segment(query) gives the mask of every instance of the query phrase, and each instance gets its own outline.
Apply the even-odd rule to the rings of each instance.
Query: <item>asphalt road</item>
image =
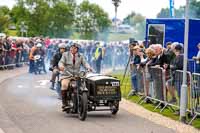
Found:
[[[139,117],[127,112],[121,108],[119,112],[116,116],[112,116],[110,112],[92,112],[88,113],[87,119],[83,122],[78,119],[76,115],[69,115],[62,112],[60,108],[61,104],[61,101],[57,99],[57,95],[53,90],[48,89],[49,83],[49,75],[39,75],[25,74],[8,80],[7,80],[0,84],[0,126],[4,131],[6,133],[113,133],[165,133],[171,133],[176,132],[172,130],[156,124],[148,120]]]

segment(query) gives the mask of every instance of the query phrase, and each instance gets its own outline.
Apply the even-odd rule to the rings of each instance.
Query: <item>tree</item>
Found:
[[[51,20],[49,26],[50,31],[53,31],[55,35],[55,36],[60,37],[65,37],[70,35],[72,24],[73,26],[74,18],[74,14],[75,6],[71,3],[60,2],[62,1],[58,2],[52,7],[51,11],[50,20]],[[55,29],[56,27],[56,31]]]
[[[189,14],[190,18],[200,18],[200,1],[195,0],[191,0],[190,5],[190,10]]]
[[[0,32],[5,32],[5,31],[9,24],[10,20],[9,12],[9,8],[5,6],[0,6]]]
[[[133,21],[133,17],[137,14],[135,12],[131,12],[128,16],[124,18],[123,23],[126,24],[133,25],[134,24]]]
[[[97,38],[96,37],[98,32],[102,32],[106,30],[111,24],[111,22],[108,17],[108,14],[100,7],[98,5],[89,3],[89,1],[84,1],[77,7],[76,12],[75,27],[77,28],[80,33],[82,38],[87,39]]]
[[[134,30],[134,31],[133,35],[135,39],[142,40],[144,39],[145,33],[145,17],[140,14],[133,12],[131,12],[128,16],[124,18],[123,23],[123,24],[127,24],[132,26]]]
[[[73,0],[17,0],[17,4],[12,10],[11,14],[13,21],[18,26],[18,31],[20,34],[20,30],[19,26],[22,21],[28,26],[29,30],[28,29],[29,36],[36,36],[41,35],[45,36],[58,37],[67,37],[67,32],[73,23],[74,15],[75,1]]]
[[[8,15],[10,10],[9,9],[7,6],[0,6],[0,13],[5,14],[3,15]]]
[[[138,13],[132,12],[128,15],[128,16],[124,18],[123,23],[123,24],[127,24],[133,26],[135,26],[140,23],[144,22],[145,18],[145,17]]]
[[[160,12],[157,14],[157,18],[170,18],[170,12],[169,8],[162,8]]]
[[[160,12],[157,14],[157,18],[170,18],[171,16],[170,17],[170,12],[169,8],[162,8]],[[180,7],[178,8],[180,9],[175,9],[174,13],[175,11],[175,18],[183,18],[184,16],[184,7],[182,6]]]

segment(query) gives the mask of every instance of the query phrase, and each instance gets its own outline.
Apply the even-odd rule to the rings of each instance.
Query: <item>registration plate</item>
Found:
[[[97,86],[97,95],[116,95],[117,93],[117,88],[114,86]]]

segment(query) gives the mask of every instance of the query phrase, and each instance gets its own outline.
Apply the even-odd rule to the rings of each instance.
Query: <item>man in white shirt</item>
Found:
[[[199,50],[197,56],[194,56],[193,59],[196,60],[196,73],[200,73],[200,44],[199,42],[197,46]]]

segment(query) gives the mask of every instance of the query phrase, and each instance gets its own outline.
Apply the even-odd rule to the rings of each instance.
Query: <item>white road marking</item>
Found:
[[[17,88],[23,88],[23,85],[18,85]]]
[[[49,82],[49,80],[38,80],[40,81],[36,81],[38,82],[40,86],[44,86],[48,84]]]

